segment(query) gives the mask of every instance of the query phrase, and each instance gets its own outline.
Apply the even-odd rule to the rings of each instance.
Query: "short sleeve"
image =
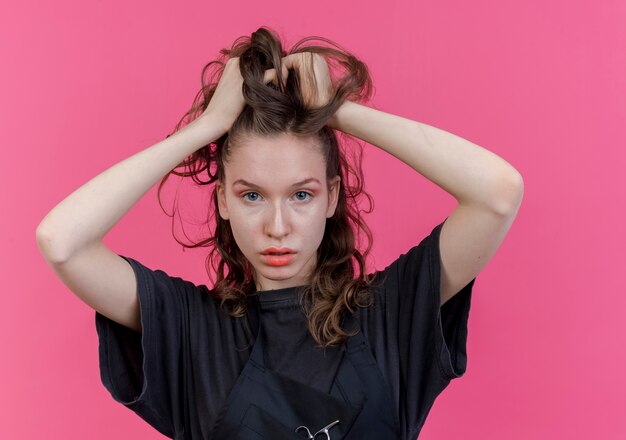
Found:
[[[395,401],[405,438],[414,439],[418,434],[434,401],[452,379],[461,377],[465,372],[467,364],[466,342],[468,321],[474,278],[441,307],[440,302],[440,284],[441,262],[439,248],[439,235],[445,220],[432,229],[429,235],[382,270],[374,273],[377,280],[373,305],[363,313],[362,327],[370,343],[378,364],[390,385],[392,397]]]
[[[121,325],[96,311],[95,320],[99,344],[99,364],[102,382],[114,399],[135,412],[147,422],[164,435],[173,438],[177,429],[174,422],[179,412],[181,387],[183,339],[182,325],[195,285],[180,278],[172,277],[162,270],[152,270],[134,259],[120,255],[131,265],[136,277],[140,308],[142,329],[141,333]]]

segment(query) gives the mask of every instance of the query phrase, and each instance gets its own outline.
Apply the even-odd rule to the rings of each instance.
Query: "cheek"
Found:
[[[243,250],[247,248],[249,243],[251,243],[253,239],[256,232],[254,224],[249,220],[250,218],[245,216],[239,215],[231,216],[230,224],[233,236],[239,247]]]
[[[321,212],[313,216],[309,216],[307,219],[306,228],[307,234],[312,244],[317,248],[321,242],[324,234],[326,225],[326,221],[325,212]]]

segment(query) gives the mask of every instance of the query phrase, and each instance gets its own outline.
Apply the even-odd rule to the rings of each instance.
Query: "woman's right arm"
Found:
[[[77,189],[58,204],[45,216],[36,229],[37,244],[47,262],[64,283],[85,302],[97,311],[121,324],[141,331],[136,290],[136,280],[131,267],[125,260],[102,244],[102,239],[108,232],[153,185],[196,150],[222,136],[226,131],[227,123],[222,118],[214,117],[215,113],[205,113],[167,138],[112,166]]]

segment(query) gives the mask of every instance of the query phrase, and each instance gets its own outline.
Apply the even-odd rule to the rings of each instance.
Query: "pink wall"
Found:
[[[48,267],[35,244],[35,228],[46,213],[69,193],[113,164],[161,140],[188,108],[198,87],[201,67],[235,39],[263,25],[274,27],[292,43],[307,35],[325,35],[350,49],[370,67],[377,91],[372,104],[379,109],[451,131],[500,155],[520,171],[525,181],[525,199],[514,225],[493,260],[478,277],[469,321],[468,368],[464,377],[451,383],[434,405],[419,439],[626,439],[624,310],[625,300],[623,233],[626,97],[626,4],[622,1],[460,1],[410,2],[316,1],[306,10],[296,9],[294,2],[252,2],[244,8],[237,2],[88,2],[61,0],[53,2],[10,2],[0,11],[0,83],[3,159],[0,163],[2,214],[0,266],[5,286],[0,309],[0,338],[4,360],[0,364],[0,439],[155,439],[163,437],[129,410],[114,401],[100,382],[94,312],[70,292]],[[416,243],[453,210],[455,199],[390,155],[366,145],[367,188],[376,199],[376,211],[368,220],[375,234],[374,265],[380,268]],[[106,237],[107,246],[148,265],[199,283],[205,282],[202,251],[182,251],[170,234],[170,219],[159,210],[155,186]]]

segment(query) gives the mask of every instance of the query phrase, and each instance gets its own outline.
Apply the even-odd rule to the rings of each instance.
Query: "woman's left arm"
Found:
[[[497,155],[471,142],[453,134],[429,125],[387,113],[347,100],[329,121],[328,126],[340,130],[388,152],[449,193],[458,201],[458,205],[445,221],[440,233],[440,253],[442,261],[441,282],[441,305],[448,300],[472,280],[486,265],[493,256],[506,235],[519,209],[522,200],[524,187],[521,175],[513,166]]]
[[[452,195],[459,203],[483,208],[505,214],[510,212],[519,203],[523,185],[520,173],[504,159],[482,147],[453,134],[429,125],[384,112],[350,101],[345,101],[329,122],[329,126],[357,137],[391,154]]]

